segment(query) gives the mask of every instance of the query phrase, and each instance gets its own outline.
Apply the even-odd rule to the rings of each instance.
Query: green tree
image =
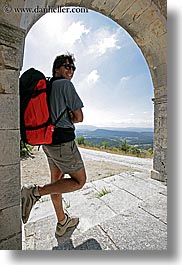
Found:
[[[138,147],[132,146],[131,146],[129,150],[132,154],[139,156],[141,153],[140,149],[136,148]]]
[[[76,138],[78,145],[86,145],[85,138],[82,136],[78,137],[77,136],[77,140]]]
[[[23,157],[21,158],[32,156],[32,153],[31,153],[33,149],[33,146],[27,144],[22,141],[20,141],[20,157]]]
[[[91,147],[95,147],[95,144],[92,142],[86,142],[87,146]]]
[[[127,144],[126,140],[122,141],[121,140],[119,147],[120,150],[125,152],[126,154],[129,150],[130,146],[131,145]]]
[[[106,149],[108,148],[108,142],[107,141],[103,141],[102,144],[103,148]]]
[[[148,151],[150,154],[153,154],[153,148],[149,148]]]

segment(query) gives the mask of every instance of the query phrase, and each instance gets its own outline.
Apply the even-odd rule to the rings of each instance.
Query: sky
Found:
[[[74,13],[70,14],[66,13],[47,13],[34,24],[27,35],[25,42],[25,49],[23,67],[21,73],[31,67],[33,67],[41,71],[47,76],[51,76],[53,61],[57,55],[67,52],[74,54],[75,60],[76,70],[72,81],[76,89],[84,104],[83,112],[84,118],[83,125],[91,125],[99,127],[114,127],[118,128],[131,127],[139,127],[152,128],[153,124],[154,108],[152,100],[154,94],[152,81],[149,69],[145,59],[140,49],[128,33],[119,25],[108,17],[94,11],[88,10],[88,13]]]

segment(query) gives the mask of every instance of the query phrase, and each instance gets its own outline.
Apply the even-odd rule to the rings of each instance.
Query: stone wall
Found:
[[[24,36],[24,31],[20,29],[1,21],[0,28],[1,35],[0,36],[0,42],[1,46],[0,51],[0,111],[1,114],[0,119],[0,137],[1,141],[0,148],[0,249],[21,249],[21,230],[20,207],[20,169],[19,146],[19,106],[18,83],[19,69],[21,68],[22,60],[20,56],[23,50]]]

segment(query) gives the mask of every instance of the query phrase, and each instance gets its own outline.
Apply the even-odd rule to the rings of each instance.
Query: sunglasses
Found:
[[[76,69],[77,68],[73,65],[68,64],[64,64],[60,66],[64,66],[66,70],[71,70],[71,68],[74,72]]]

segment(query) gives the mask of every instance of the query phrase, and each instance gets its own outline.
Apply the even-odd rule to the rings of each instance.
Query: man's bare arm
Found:
[[[73,123],[78,123],[83,121],[83,114],[82,109],[79,109],[74,112],[72,111],[69,111],[69,114],[71,119]]]

